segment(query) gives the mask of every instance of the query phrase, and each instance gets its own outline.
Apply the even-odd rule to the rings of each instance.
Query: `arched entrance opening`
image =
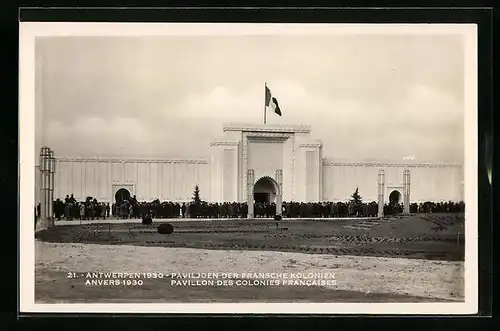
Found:
[[[391,192],[389,196],[389,201],[390,205],[393,205],[402,203],[402,197],[401,193],[397,190],[395,190]]]
[[[115,200],[117,204],[121,204],[124,200],[129,200],[130,202],[130,198],[131,196],[130,191],[124,188],[122,188],[118,190],[115,195]]]
[[[261,178],[255,183],[254,188],[254,203],[264,203],[266,202],[271,203],[276,202],[276,197],[278,189],[277,183],[271,178],[266,176]]]

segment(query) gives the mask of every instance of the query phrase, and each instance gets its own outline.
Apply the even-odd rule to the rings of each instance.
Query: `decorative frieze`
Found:
[[[390,163],[384,162],[350,162],[336,161],[325,159],[323,159],[323,166],[335,166],[358,167],[424,167],[428,168],[439,167],[461,167],[464,165],[457,163],[430,162],[420,163],[403,163],[405,162],[398,163],[394,162]]]
[[[304,125],[263,125],[265,124],[259,125],[254,125],[248,126],[250,125],[236,124],[232,124],[224,126],[223,130],[224,132],[231,131],[236,131],[256,133],[256,132],[269,133],[292,133],[290,134],[297,133],[305,133],[307,134],[311,132],[310,126]]]
[[[210,147],[221,146],[238,146],[239,144],[239,142],[237,141],[219,141],[217,142],[212,142],[210,145]]]
[[[316,143],[301,143],[300,146],[302,148],[318,148],[322,147],[322,143],[318,143],[320,142]]]
[[[99,162],[106,163],[144,163],[177,163],[200,164],[209,164],[209,160],[201,159],[151,159],[129,158],[109,158],[105,159],[99,158],[73,158],[61,157],[57,158],[57,162],[92,162],[101,163]]]

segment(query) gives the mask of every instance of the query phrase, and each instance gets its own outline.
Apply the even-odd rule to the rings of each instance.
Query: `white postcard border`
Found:
[[[20,244],[20,312],[129,313],[238,313],[343,314],[469,314],[476,313],[478,308],[478,283],[477,200],[478,194],[477,181],[478,165],[477,148],[478,144],[477,131],[477,25],[473,24],[282,24],[170,23],[40,23],[20,23],[19,92],[19,126]],[[33,219],[35,167],[35,141],[34,137],[35,121],[35,38],[45,36],[154,36],[177,35],[216,35],[255,35],[272,34],[276,35],[339,34],[400,34],[462,35],[464,39],[465,61],[465,91],[464,132],[465,144],[464,185],[466,210],[465,215],[465,270],[465,303],[283,303],[175,304],[37,304],[34,299],[35,276],[34,271],[35,258]]]

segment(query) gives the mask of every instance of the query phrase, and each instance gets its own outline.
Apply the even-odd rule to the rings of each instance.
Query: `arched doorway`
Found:
[[[398,204],[402,203],[402,197],[401,193],[397,190],[395,190],[391,192],[389,196],[389,203],[392,205]]]
[[[119,204],[123,202],[125,200],[130,200],[131,195],[129,190],[125,189],[126,188],[122,188],[118,190],[115,195],[115,200],[117,204]]]
[[[271,203],[276,202],[277,188],[277,183],[271,178],[266,176],[261,178],[255,183],[254,188],[254,203],[264,203],[266,202]]]

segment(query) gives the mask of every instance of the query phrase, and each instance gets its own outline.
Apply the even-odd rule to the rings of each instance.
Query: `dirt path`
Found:
[[[330,286],[330,290],[358,292],[365,295],[376,293],[460,301],[464,299],[463,286],[463,262],[432,261],[413,259],[342,256],[315,254],[315,255],[287,252],[216,250],[130,246],[81,244],[77,243],[50,243],[37,240],[35,245],[36,255],[36,264],[37,292],[42,291],[49,286],[54,288],[54,272],[90,272],[160,272],[164,273],[181,272],[231,272],[236,273],[259,272],[315,273],[334,272],[336,276],[336,286]],[[359,302],[366,302],[366,298],[359,294]],[[396,297],[391,300],[400,302]],[[160,283],[154,286],[163,286]]]

